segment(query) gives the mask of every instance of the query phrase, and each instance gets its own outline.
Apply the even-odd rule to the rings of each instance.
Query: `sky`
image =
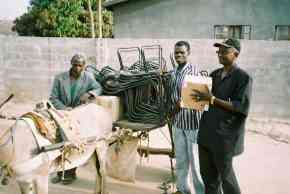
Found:
[[[27,6],[28,8],[29,2],[31,0],[0,0],[0,20],[4,20],[2,19],[9,20],[13,20],[17,17],[21,15],[27,11]]]

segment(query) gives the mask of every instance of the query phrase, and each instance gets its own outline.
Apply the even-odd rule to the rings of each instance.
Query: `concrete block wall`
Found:
[[[242,49],[238,62],[240,67],[244,69],[251,74],[254,80],[253,86],[252,115],[259,117],[275,117],[288,120],[290,117],[290,111],[288,111],[288,107],[290,107],[290,41],[264,41],[260,40],[252,41],[244,40],[241,41]],[[105,39],[104,43],[108,57],[105,57],[104,64],[118,64],[118,59],[116,54],[117,48],[127,46],[127,47],[157,44],[161,45],[163,49],[163,54],[167,62],[167,66],[171,68],[169,57],[170,53],[172,53],[174,44],[181,39]],[[201,69],[206,70],[210,72],[215,69],[221,67],[218,63],[216,52],[216,48],[212,46],[217,40],[195,39],[186,39],[190,42],[191,48],[191,52],[190,61],[195,64],[199,64]]]
[[[0,69],[0,94],[4,95],[3,94],[5,93],[4,81],[3,77],[4,79],[4,69],[6,69],[2,66],[4,65],[3,59],[4,51],[2,46],[0,46],[0,66],[1,64]],[[4,36],[0,36],[0,42],[3,43],[4,41],[5,36],[4,38]]]
[[[0,72],[2,75],[0,79],[1,87],[1,97],[13,92],[19,101],[25,101],[29,100],[33,101],[45,98],[47,98],[53,79],[56,74],[69,68],[70,66],[70,58],[76,53],[84,53],[92,63],[96,63],[96,50],[95,41],[90,39],[75,39],[63,38],[65,39],[51,38],[21,37],[2,36],[0,39],[1,43],[0,47],[1,51],[0,58],[1,65]]]
[[[287,108],[290,107],[290,60],[290,42],[286,41],[279,42],[263,41],[244,41],[244,50],[240,57],[240,61],[243,66],[252,76],[254,80],[253,91],[253,105],[252,112],[258,116],[267,117],[277,117],[286,119],[290,119],[290,113]]]
[[[86,39],[60,38],[13,37],[12,37],[0,36],[0,99],[3,99],[11,93],[16,94],[16,100],[21,102],[36,101],[47,98],[49,94],[54,76],[60,72],[69,69],[71,57],[76,53],[84,53],[88,60],[87,64],[96,64],[98,69],[108,65],[118,69],[119,63],[116,52],[117,54],[117,48],[159,44],[163,47],[163,55],[167,63],[168,68],[171,68],[169,56],[173,51],[173,46],[178,39]],[[285,120],[289,120],[290,114],[289,110],[290,104],[290,42],[286,41],[242,41],[242,50],[239,60],[239,66],[245,69],[252,75],[254,80],[253,97],[251,115],[255,117],[260,117],[275,118]],[[188,39],[191,45],[191,51],[190,62],[200,65],[200,69],[211,71],[219,67],[217,57],[215,52],[217,50],[211,45],[218,40],[196,39]],[[131,61],[137,60],[137,55],[129,56]]]

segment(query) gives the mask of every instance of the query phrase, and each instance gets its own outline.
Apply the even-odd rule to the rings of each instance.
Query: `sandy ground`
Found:
[[[290,162],[290,145],[285,143],[277,142],[267,137],[248,132],[246,136],[246,149],[243,155],[239,156],[233,161],[243,194],[289,194],[290,192],[288,188],[290,181],[290,170],[289,166]],[[128,183],[109,178],[107,187],[109,192],[113,194],[160,194],[163,192],[157,187],[163,182],[171,178],[169,157],[163,156],[150,156],[149,159],[142,159],[142,165],[138,165],[136,172],[136,183]],[[71,185],[67,186],[56,184],[57,185],[49,184],[49,194],[92,194],[94,186],[93,184],[94,174],[89,166],[78,168],[78,180]],[[150,145],[156,147],[169,147],[168,135],[164,129],[162,130],[156,130],[150,133]],[[11,182],[11,184],[5,187],[0,186],[0,194],[18,194],[19,190],[15,182]],[[27,105],[16,108],[12,106],[8,106],[4,109],[9,110],[9,114],[14,113],[21,114],[31,108],[31,105]],[[9,121],[0,120],[0,124],[1,130],[4,126],[8,126],[13,122]]]

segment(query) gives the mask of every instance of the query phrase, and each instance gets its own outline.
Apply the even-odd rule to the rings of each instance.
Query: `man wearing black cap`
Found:
[[[241,50],[240,43],[237,39],[229,39],[221,43],[215,43],[214,46],[219,48],[217,52],[219,61],[223,66],[210,74],[213,80],[213,85],[212,90],[206,93],[202,93],[197,91],[193,91],[193,98],[200,100],[204,100],[209,101],[210,106],[208,111],[203,113],[200,123],[200,129],[198,137],[199,151],[200,170],[205,187],[205,194],[240,194],[241,192],[232,165],[233,157],[243,152],[244,146],[245,123],[249,110],[252,87],[252,78],[243,70],[237,66],[236,61]]]

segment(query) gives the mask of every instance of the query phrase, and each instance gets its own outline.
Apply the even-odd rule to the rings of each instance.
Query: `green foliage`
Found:
[[[90,17],[87,0],[31,0],[30,5],[28,12],[17,18],[14,22],[13,31],[17,31],[19,35],[26,36],[56,37],[91,37],[90,26]],[[112,33],[113,19],[111,12],[103,9],[102,13],[103,17],[103,37],[112,37]],[[91,0],[94,17],[96,37],[98,37],[98,23],[97,0]]]

